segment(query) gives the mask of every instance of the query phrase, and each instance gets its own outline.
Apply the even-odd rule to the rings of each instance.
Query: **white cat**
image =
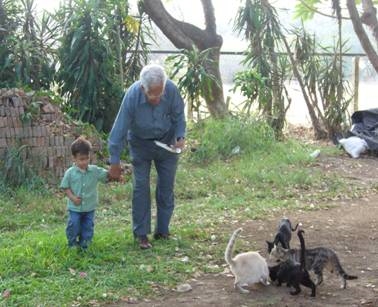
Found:
[[[235,241],[238,235],[242,230],[240,227],[239,229],[235,230],[230,239],[226,248],[225,253],[225,261],[229,264],[231,272],[232,272],[235,278],[234,287],[238,289],[242,293],[249,293],[250,291],[242,287],[247,286],[260,282],[265,285],[269,285],[269,271],[267,263],[265,259],[257,252],[247,252],[239,254],[232,258],[233,249]]]

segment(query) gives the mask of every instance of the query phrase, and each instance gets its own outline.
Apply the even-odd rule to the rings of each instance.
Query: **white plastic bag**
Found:
[[[339,142],[343,147],[346,152],[352,156],[352,158],[357,158],[361,155],[360,154],[364,152],[368,149],[368,145],[365,140],[355,136],[352,136],[352,137],[340,139]]]

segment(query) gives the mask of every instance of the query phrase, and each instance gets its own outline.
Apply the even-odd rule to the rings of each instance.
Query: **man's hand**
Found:
[[[183,150],[185,146],[185,138],[179,138],[176,142],[174,146],[174,148],[181,148],[179,149]]]
[[[109,174],[109,178],[110,180],[119,181],[121,177],[121,171],[122,173],[121,165],[119,164],[112,164],[110,165]]]

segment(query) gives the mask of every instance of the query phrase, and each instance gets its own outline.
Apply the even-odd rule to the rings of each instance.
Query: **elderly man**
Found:
[[[144,67],[140,74],[140,80],[131,85],[125,95],[109,136],[108,144],[110,155],[110,165],[109,175],[111,179],[117,180],[121,177],[120,156],[127,141],[133,167],[132,227],[134,235],[138,242],[141,249],[152,248],[147,236],[151,231],[151,212],[150,179],[151,166],[153,161],[157,172],[157,182],[155,195],[157,208],[157,218],[154,233],[154,239],[169,239],[169,226],[174,207],[174,183],[178,160],[178,154],[167,150],[156,145],[155,141],[162,142],[173,148],[184,149],[186,125],[184,111],[184,102],[175,84],[167,78],[163,68],[158,65],[152,64]]]

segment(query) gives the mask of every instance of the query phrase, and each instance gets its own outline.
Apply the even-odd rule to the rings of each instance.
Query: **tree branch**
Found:
[[[364,29],[360,18],[357,10],[356,5],[354,0],[347,0],[347,5],[354,29],[357,35],[363,48],[367,55],[369,60],[373,66],[376,71],[378,72],[378,56],[370,42],[369,38],[366,33]]]
[[[206,31],[211,35],[217,35],[216,32],[216,23],[213,5],[211,0],[201,0],[201,1],[203,8],[205,20],[206,27]]]
[[[303,0],[299,0],[302,4],[304,6],[308,9],[320,15],[330,18],[336,19],[338,18],[332,15],[326,14],[314,8],[309,5]],[[345,17],[341,17],[341,19],[344,19],[349,20],[350,18]]]
[[[214,13],[210,11],[213,8],[211,0],[202,0],[207,24],[207,29],[203,30],[191,24],[177,20],[169,14],[163,5],[161,0],[143,0],[143,6],[145,11],[164,34],[178,49],[192,49],[193,45],[197,46],[200,51],[212,47],[216,46],[220,47],[223,44],[222,37],[213,32],[216,30]]]
[[[370,0],[362,0],[363,13],[361,17],[361,19],[362,23],[367,25],[372,31],[374,38],[378,44],[378,22],[376,14],[377,12],[376,8],[374,6],[373,2]]]

